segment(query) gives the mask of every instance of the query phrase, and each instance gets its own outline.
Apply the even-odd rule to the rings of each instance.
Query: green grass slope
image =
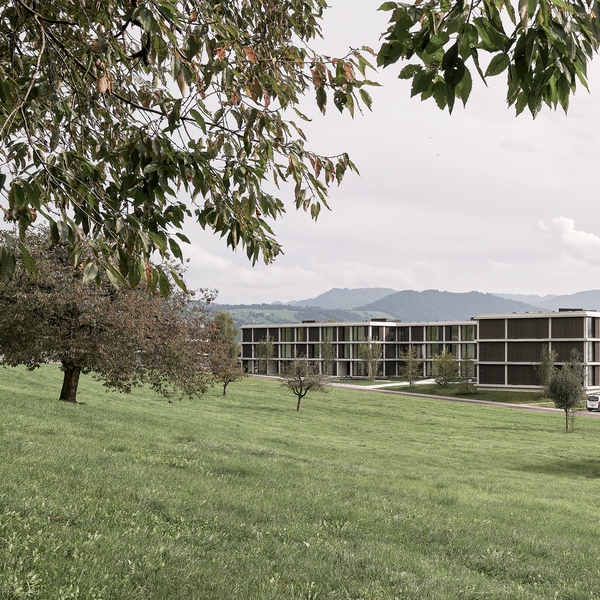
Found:
[[[80,400],[86,404],[75,406],[59,402],[60,372],[54,366],[30,374],[22,370],[0,370],[0,598],[165,599],[472,599],[600,599],[597,562],[600,527],[596,506],[600,468],[598,446],[600,420],[579,417],[575,434],[564,434],[563,416],[348,390],[305,397],[302,412],[295,412],[295,399],[275,382],[251,379],[232,385],[225,399],[216,387],[201,400],[170,404],[142,390],[131,396],[108,394],[88,377],[82,379]]]

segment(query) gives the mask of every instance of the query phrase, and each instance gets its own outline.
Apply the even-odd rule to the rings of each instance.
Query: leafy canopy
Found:
[[[319,34],[325,0],[76,0],[0,0],[0,202],[7,220],[17,223],[22,234],[40,214],[49,221],[54,242],[68,241],[75,261],[81,240],[88,235],[94,240],[92,263],[106,262],[111,255],[118,256],[112,273],[116,281],[134,284],[145,277],[166,296],[171,289],[165,269],[148,264],[151,253],[159,251],[161,258],[183,257],[179,242],[190,242],[182,232],[184,218],[191,215],[205,228],[225,237],[229,247],[244,247],[250,260],[272,261],[281,250],[268,223],[286,211],[282,199],[265,191],[267,181],[292,183],[294,204],[316,219],[326,202],[327,187],[355,168],[346,154],[325,158],[308,149],[299,122],[307,119],[297,108],[302,94],[312,90],[324,114],[329,97],[340,111],[371,104],[365,76],[369,63],[358,49],[342,59],[328,59],[313,52],[308,44]],[[6,281],[15,269],[15,251],[9,247],[0,257],[1,278]],[[175,270],[171,274],[180,286],[184,285]]]
[[[204,301],[191,302],[191,294],[173,293],[168,300],[144,286],[114,288],[102,268],[98,274],[101,285],[85,281],[85,269],[73,267],[65,244],[53,244],[43,235],[30,232],[22,245],[36,264],[36,277],[32,277],[20,261],[11,280],[0,284],[0,365],[9,366],[25,365],[31,370],[46,362],[59,363],[65,375],[60,399],[76,402],[79,374],[91,373],[111,389],[129,393],[133,387],[146,384],[168,398],[176,391],[187,397],[200,396],[213,381],[204,357],[213,355],[214,345],[211,341],[213,322],[206,305],[211,298],[210,294],[203,294]]]
[[[388,66],[401,59],[412,60],[400,71],[400,78],[412,80],[411,94],[424,100],[432,97],[440,109],[447,107],[452,112],[456,97],[466,104],[472,89],[473,71],[485,81],[487,77],[507,73],[507,103],[515,106],[518,115],[527,107],[535,118],[544,103],[556,109],[559,104],[567,112],[571,92],[575,93],[577,80],[587,89],[587,64],[598,47],[600,38],[600,4],[595,0],[418,0],[412,4],[385,1],[380,9],[391,13],[389,27],[378,56],[378,65]]]

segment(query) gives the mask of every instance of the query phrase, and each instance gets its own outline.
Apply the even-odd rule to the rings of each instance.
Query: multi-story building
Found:
[[[322,344],[333,344],[336,357],[332,365],[332,375],[346,377],[360,377],[365,375],[365,366],[359,355],[359,346],[375,339],[383,344],[383,357],[380,373],[387,378],[398,375],[401,364],[399,357],[410,346],[416,346],[423,361],[423,375],[431,375],[434,356],[447,348],[459,360],[469,359],[475,362],[477,387],[481,389],[511,389],[524,392],[540,388],[535,369],[544,345],[557,352],[557,364],[567,362],[573,347],[581,353],[586,369],[586,389],[590,390],[600,388],[600,312],[575,309],[562,309],[557,312],[486,315],[480,315],[467,321],[427,322],[404,323],[398,320],[376,319],[366,322],[307,322],[272,325],[242,325],[242,359],[245,368],[252,373],[258,366],[257,344],[269,338],[273,341],[274,353],[268,364],[268,374],[282,374],[286,362],[298,357],[307,357],[323,369]]]

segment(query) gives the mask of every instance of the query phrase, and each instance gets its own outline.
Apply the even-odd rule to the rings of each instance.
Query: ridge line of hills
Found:
[[[334,288],[315,298],[285,303],[279,302],[243,305],[213,304],[213,310],[224,310],[231,313],[237,327],[244,324],[300,322],[305,320],[328,321],[362,321],[374,318],[391,318],[406,322],[467,320],[479,314],[556,311],[560,308],[579,308],[600,311],[600,290],[585,291],[570,295],[552,296],[494,294],[471,291],[458,293],[433,290],[419,292],[411,290],[397,291],[387,288],[368,288],[346,289]]]

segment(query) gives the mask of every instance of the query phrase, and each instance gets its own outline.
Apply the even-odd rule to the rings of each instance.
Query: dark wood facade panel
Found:
[[[478,383],[481,385],[505,385],[505,369],[504,365],[485,365],[479,364],[479,372]]]
[[[490,339],[505,339],[505,319],[482,319],[479,323],[479,340]]]
[[[317,327],[313,327],[308,329],[309,340],[307,341],[312,342],[319,342],[320,338],[319,334],[321,329]]]
[[[552,342],[552,349],[557,351],[557,362],[567,362],[570,358],[571,350],[574,348],[578,350],[582,355],[585,359],[585,355],[583,354],[584,348],[584,341],[567,341],[563,342]]]
[[[551,324],[551,338],[580,338],[584,336],[584,317],[552,317]]]
[[[279,328],[269,328],[268,333],[274,342],[279,342]]]
[[[242,341],[246,343],[250,343],[252,342],[253,330],[251,329],[242,329]]]
[[[422,326],[412,326],[411,329],[411,341],[424,341],[424,327]]]
[[[549,338],[549,318],[523,318],[521,319],[507,319],[507,339],[545,339]]]
[[[250,345],[243,345],[242,348],[242,357],[245,358],[252,358],[252,346]]]
[[[536,373],[533,365],[508,365],[507,370],[507,381],[508,385],[524,385],[539,386],[539,379]]]
[[[541,342],[509,342],[507,354],[508,358],[508,362],[539,362],[542,349],[545,344]]]
[[[268,332],[269,331],[265,328],[262,328],[254,330],[254,342],[258,342],[266,340]]]
[[[479,342],[479,360],[483,362],[497,362],[505,360],[505,344],[502,342]]]

